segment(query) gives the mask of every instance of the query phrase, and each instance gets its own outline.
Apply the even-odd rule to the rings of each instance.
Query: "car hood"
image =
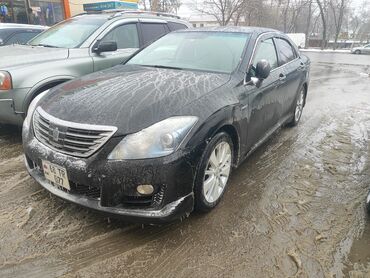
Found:
[[[104,71],[94,73],[78,79],[62,84],[51,91],[43,98],[39,104],[43,110],[55,117],[66,121],[89,124],[114,126],[118,128],[116,135],[122,135],[136,132],[159,121],[175,115],[181,115],[181,108],[224,84],[229,80],[230,76],[225,74],[209,73],[194,71],[167,69],[129,65],[124,66],[120,65]],[[200,111],[195,111],[193,115],[197,116]]]
[[[69,50],[64,48],[53,48],[43,47],[24,45],[12,45],[0,47],[0,69],[8,70],[12,68],[38,63],[47,62],[54,60],[64,59],[68,58]]]

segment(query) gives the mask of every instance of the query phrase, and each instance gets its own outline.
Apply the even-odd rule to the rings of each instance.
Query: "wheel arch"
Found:
[[[64,77],[60,77],[41,81],[34,86],[29,92],[26,96],[23,103],[23,107],[22,107],[24,112],[27,113],[28,106],[35,97],[42,92],[47,90],[67,81],[71,81],[74,77],[70,76],[66,76]]]

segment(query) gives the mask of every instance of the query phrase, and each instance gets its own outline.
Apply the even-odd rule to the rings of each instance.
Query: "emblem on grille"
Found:
[[[58,142],[60,133],[58,129],[59,128],[55,128],[52,133],[53,140],[56,142]]]

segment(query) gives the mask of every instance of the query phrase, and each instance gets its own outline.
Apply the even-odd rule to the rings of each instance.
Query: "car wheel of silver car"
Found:
[[[356,54],[361,54],[361,51],[360,50],[356,50],[355,53]]]
[[[302,87],[297,97],[294,113],[294,115],[292,121],[287,125],[291,126],[295,126],[299,123],[303,110],[303,108],[305,104],[305,89],[306,88]]]
[[[215,207],[219,202],[225,191],[231,173],[233,157],[233,144],[229,135],[224,132],[219,133],[210,141],[205,150],[200,163],[199,171],[197,172],[195,184],[195,209],[199,211],[208,211]]]

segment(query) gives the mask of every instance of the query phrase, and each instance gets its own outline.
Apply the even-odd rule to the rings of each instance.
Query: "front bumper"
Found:
[[[32,177],[44,188],[56,196],[68,201],[103,213],[107,215],[111,215],[114,217],[118,217],[131,222],[135,222],[155,224],[170,222],[174,220],[179,219],[184,216],[185,213],[192,211],[194,199],[192,193],[180,198],[177,200],[164,206],[160,209],[154,210],[126,209],[117,207],[104,207],[100,205],[100,201],[98,200],[91,199],[81,195],[72,195],[61,190],[52,185],[35,169],[30,169],[27,164],[27,169]]]
[[[8,91],[0,91],[0,124],[8,124],[17,125],[21,126],[23,122],[25,113],[22,110],[24,98],[25,98],[30,88],[23,89],[16,89]]]
[[[23,131],[23,142],[28,172],[42,186],[53,194],[63,199],[125,220],[134,222],[159,224],[181,218],[192,212],[194,205],[193,186],[196,167],[199,157],[195,150],[190,153],[176,153],[163,158],[131,161],[110,161],[106,159],[111,151],[122,138],[113,138],[97,153],[86,159],[75,158],[52,150],[37,140],[30,131]],[[71,191],[67,192],[52,185],[44,177],[41,160],[45,160],[66,168],[71,186]],[[141,198],[136,189],[138,184],[152,184],[155,189],[155,193],[150,200]],[[96,191],[89,191],[91,187]]]

